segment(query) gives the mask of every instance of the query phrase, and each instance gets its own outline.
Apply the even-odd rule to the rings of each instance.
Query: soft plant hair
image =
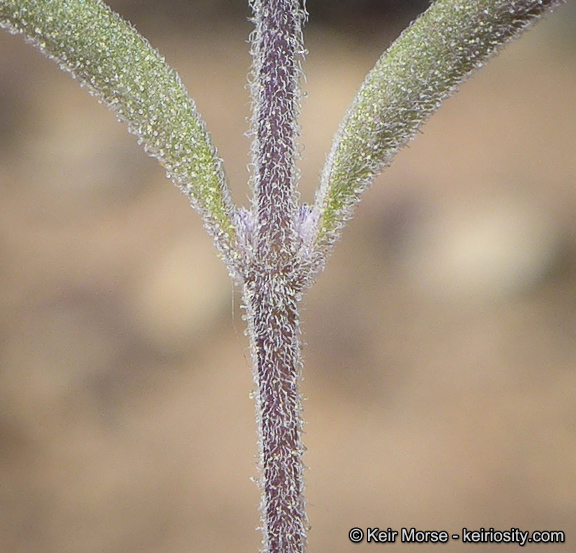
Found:
[[[386,51],[366,77],[341,124],[328,155],[313,205],[298,205],[296,162],[301,69],[303,50],[302,26],[308,15],[299,0],[252,0],[254,29],[251,35],[252,152],[251,177],[252,203],[248,209],[233,204],[221,160],[202,119],[176,72],[166,64],[162,56],[131,26],[100,0],[0,0],[0,25],[11,32],[24,34],[26,39],[58,63],[126,123],[147,152],[158,159],[201,217],[233,279],[242,289],[252,356],[260,455],[261,523],[264,553],[304,553],[308,527],[303,489],[301,396],[299,390],[301,370],[299,307],[303,293],[312,284],[355,207],[377,174],[392,161],[396,153],[450,94],[505,43],[516,37],[564,0],[437,0]]]

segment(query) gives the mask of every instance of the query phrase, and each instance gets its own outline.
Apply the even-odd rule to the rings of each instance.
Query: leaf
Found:
[[[61,68],[69,72],[115,113],[119,120],[127,122],[130,130],[151,156],[158,158],[174,182],[189,198],[193,206],[203,216],[206,227],[215,238],[218,247],[224,255],[231,255],[234,235],[233,216],[234,210],[221,161],[193,101],[189,96],[177,73],[167,65],[164,59],[132,26],[99,0],[0,0],[0,25],[15,33],[24,33],[27,39],[60,64]]]
[[[314,207],[314,218],[319,220],[316,241],[317,251],[325,255],[339,236],[341,230],[357,202],[379,172],[390,164],[398,150],[413,138],[419,128],[440,105],[442,101],[456,91],[473,70],[482,66],[502,45],[520,34],[545,13],[562,3],[564,0],[438,0],[403,33],[382,56],[367,76],[341,124],[324,168]]]

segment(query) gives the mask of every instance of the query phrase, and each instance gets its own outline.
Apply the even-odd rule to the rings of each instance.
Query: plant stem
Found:
[[[298,304],[299,294],[297,287],[277,274],[262,272],[244,283],[244,294],[256,385],[255,398],[260,450],[261,526],[265,553],[304,553],[306,544],[307,521],[303,493],[303,468],[302,455],[304,450],[301,440],[302,421],[301,414],[301,399],[299,388],[301,360],[300,355]]]
[[[301,25],[303,17],[297,0],[257,0],[252,2],[256,27],[252,37],[253,75],[252,93],[253,101],[253,126],[254,140],[252,149],[254,169],[253,180],[256,226],[255,246],[257,256],[261,262],[279,265],[290,262],[295,253],[295,223],[298,206],[295,184],[295,158],[299,101],[299,55],[302,50],[301,41]]]
[[[252,36],[253,74],[252,90],[253,104],[253,169],[252,184],[254,194],[252,235],[243,272],[243,289],[254,369],[256,414],[258,425],[260,454],[261,526],[265,553],[303,553],[306,546],[307,521],[304,508],[303,485],[301,398],[299,388],[301,362],[300,353],[298,303],[304,285],[302,264],[297,253],[299,245],[297,226],[299,211],[296,189],[295,151],[298,131],[296,122],[299,109],[299,57],[302,51],[301,27],[304,15],[297,0],[253,0],[255,30]]]

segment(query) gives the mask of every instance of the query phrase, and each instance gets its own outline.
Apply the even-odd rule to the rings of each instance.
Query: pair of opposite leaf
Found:
[[[309,264],[310,273],[318,271],[354,207],[377,173],[391,162],[396,152],[413,137],[420,126],[475,68],[479,67],[503,44],[514,37],[564,0],[438,0],[385,51],[367,76],[341,124],[327,158],[314,204],[295,209],[292,230],[299,236],[300,246],[296,253],[314,261]],[[0,0],[0,25],[15,33],[20,33],[74,76],[124,121],[149,154],[159,159],[169,175],[188,197],[201,216],[232,273],[239,276],[239,259],[244,256],[259,223],[255,206],[250,210],[236,207],[232,202],[222,163],[194,103],[177,74],[137,31],[100,0]],[[266,5],[266,0],[252,0],[257,28],[260,8]],[[300,18],[304,16],[295,0],[285,0],[287,10],[297,10]],[[253,148],[254,165],[258,165],[258,146]],[[255,68],[260,63],[257,52],[253,50]],[[304,47],[295,47],[294,56],[300,55]],[[262,107],[255,99],[255,111]]]

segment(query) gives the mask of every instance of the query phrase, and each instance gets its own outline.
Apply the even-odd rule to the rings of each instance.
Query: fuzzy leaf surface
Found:
[[[130,132],[136,135],[146,151],[159,160],[175,183],[189,198],[194,208],[200,212],[208,229],[223,253],[229,252],[234,234],[232,221],[233,207],[221,161],[193,101],[189,96],[177,73],[167,65],[164,59],[132,26],[99,0],[0,0],[0,25],[15,33],[23,33],[27,39],[60,64],[61,68],[69,72],[114,112],[120,121],[127,121]]]
[[[399,149],[414,137],[418,129],[440,105],[442,101],[453,93],[472,71],[482,66],[501,46],[528,28],[544,14],[560,4],[565,0],[438,0],[401,35],[382,56],[367,76],[346,115],[336,136],[325,166],[314,209],[317,220],[321,218],[317,238],[317,249],[324,254],[331,247],[357,202],[379,172],[390,163]]]

